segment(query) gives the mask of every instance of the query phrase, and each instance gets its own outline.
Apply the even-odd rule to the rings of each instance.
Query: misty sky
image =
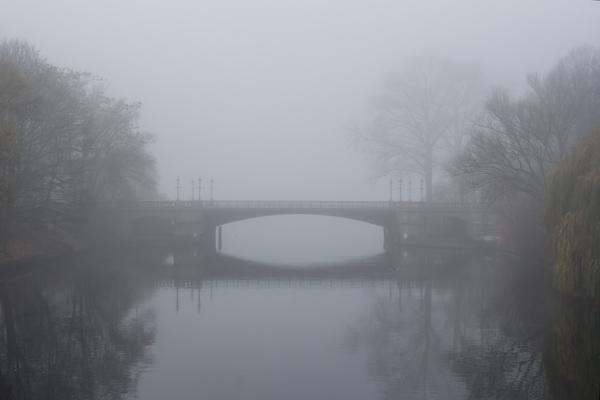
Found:
[[[170,1],[134,0],[1,0],[0,38],[23,38],[35,45],[52,63],[91,72],[108,80],[111,94],[143,102],[142,127],[157,136],[151,151],[157,156],[162,192],[174,197],[176,175],[182,176],[182,197],[190,197],[190,178],[214,178],[216,199],[387,199],[387,181],[375,187],[369,183],[370,172],[364,158],[348,145],[344,126],[362,119],[385,74],[413,55],[436,54],[481,64],[490,83],[517,87],[522,84],[525,72],[546,70],[568,50],[580,44],[600,45],[600,3],[588,0],[512,0],[508,1],[454,0],[405,1],[401,0],[174,0]]]

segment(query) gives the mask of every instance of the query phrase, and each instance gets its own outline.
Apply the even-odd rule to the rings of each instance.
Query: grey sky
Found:
[[[348,147],[343,127],[349,122],[360,120],[386,72],[401,64],[409,56],[432,53],[481,64],[490,82],[518,87],[527,71],[544,71],[572,47],[582,44],[600,45],[600,3],[589,0],[512,0],[508,1],[458,0],[405,1],[401,0],[242,0],[194,1],[112,0],[94,1],[72,0],[2,0],[0,10],[0,37],[27,39],[53,63],[95,73],[110,82],[110,93],[143,102],[142,126],[157,136],[153,151],[158,159],[162,191],[174,196],[176,175],[182,176],[182,197],[189,197],[191,178],[215,178],[215,196],[221,198],[327,199],[386,198],[386,181],[375,187],[367,183],[368,169],[359,154]]]

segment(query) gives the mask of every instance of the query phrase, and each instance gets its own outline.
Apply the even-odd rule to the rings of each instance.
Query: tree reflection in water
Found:
[[[551,290],[550,271],[516,264],[514,260],[470,258],[454,254],[413,253],[395,259],[396,271],[386,270],[387,288],[374,289],[370,311],[348,329],[346,344],[366,351],[370,374],[383,384],[382,398],[391,399],[584,399],[597,399],[600,372],[600,317],[597,305],[579,301],[550,301],[559,297]],[[165,279],[179,284],[218,273],[235,280],[242,271],[224,263],[209,265],[194,253],[176,253],[174,266],[163,266],[164,251],[138,253],[133,259],[121,254],[105,260],[95,255],[52,267],[47,266],[34,274],[0,282],[0,399],[118,399],[135,396],[138,377],[151,361],[147,350],[154,341],[155,320],[148,301],[154,294],[154,287]],[[256,267],[257,276],[263,277],[266,270]]]
[[[547,372],[549,391],[552,395],[551,399],[600,399],[600,311],[597,304],[585,300],[565,299],[561,303],[554,319],[544,358]]]
[[[466,315],[456,312],[457,308],[452,295],[466,295],[463,291],[452,290],[461,287],[464,273],[462,265],[468,261],[460,257],[453,257],[447,254],[439,257],[429,254],[413,254],[401,259],[405,265],[400,265],[397,272],[397,280],[392,291],[385,293],[377,293],[368,316],[351,328],[350,342],[366,344],[371,374],[384,384],[383,398],[390,399],[460,399],[464,398],[464,389],[460,382],[454,379],[452,371],[448,367],[448,362],[456,335],[460,334],[465,323],[459,319]],[[451,322],[450,317],[458,319]]]
[[[418,264],[399,268],[394,292],[377,292],[369,314],[350,328],[347,342],[356,347],[364,345],[368,355],[371,374],[384,384],[383,398],[424,399],[597,399],[598,359],[600,330],[598,313],[590,312],[580,304],[566,308],[549,300],[557,297],[551,288],[550,275],[546,270],[516,265],[514,260],[478,260],[455,259],[445,263],[435,263],[435,256],[420,254]]]
[[[146,283],[130,269],[122,268],[113,261],[105,262],[88,258],[39,273],[2,282],[0,288],[0,392],[4,399],[121,399],[129,392],[134,391],[138,372],[151,361],[147,354],[148,347],[154,341],[154,318],[152,312],[138,306],[152,289],[151,283]]]
[[[487,399],[546,399],[543,357],[543,350],[548,324],[552,295],[548,272],[528,266],[497,263],[491,267],[496,269],[488,282],[471,282],[476,286],[481,285],[480,295],[472,299],[479,306],[479,312],[475,309],[466,312],[473,312],[476,318],[471,337],[463,336],[461,340],[461,346],[454,351],[451,367],[464,380],[470,398]]]

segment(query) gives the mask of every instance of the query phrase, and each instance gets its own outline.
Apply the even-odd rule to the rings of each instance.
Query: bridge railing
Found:
[[[143,201],[125,204],[122,208],[146,209],[360,209],[371,210],[375,209],[380,210],[420,210],[424,209],[433,211],[466,210],[475,210],[480,209],[481,204],[463,203],[435,203],[396,201],[216,201],[205,200],[201,201]]]

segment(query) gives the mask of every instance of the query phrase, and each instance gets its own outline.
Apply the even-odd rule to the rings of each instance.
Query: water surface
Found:
[[[599,316],[588,304],[555,302],[548,274],[506,258],[428,250],[400,252],[396,257],[382,255],[306,268],[246,261],[230,257],[210,257],[195,249],[150,249],[110,254],[89,254],[45,265],[30,274],[2,281],[0,292],[0,389],[4,399],[94,399],[98,398],[181,399],[490,399],[597,398]]]

